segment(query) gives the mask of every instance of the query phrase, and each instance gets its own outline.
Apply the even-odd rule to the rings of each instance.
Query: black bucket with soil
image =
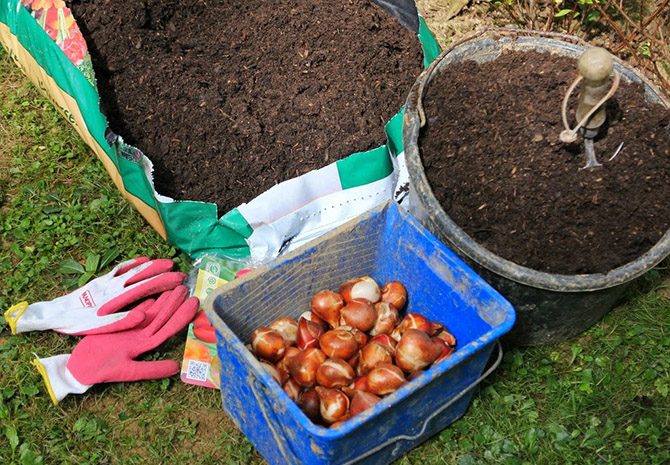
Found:
[[[587,329],[618,303],[628,285],[662,261],[670,252],[670,209],[666,208],[670,192],[670,106],[663,96],[635,70],[615,59],[613,75],[620,75],[620,85],[604,106],[608,119],[590,140],[599,166],[586,168],[586,137],[567,144],[558,138],[564,128],[560,105],[577,73],[577,60],[588,47],[576,38],[525,31],[496,30],[473,36],[448,49],[420,76],[406,103],[403,137],[410,182],[409,209],[515,306],[518,320],[508,339],[523,346],[563,341]],[[567,101],[567,122],[574,126],[579,90]]]

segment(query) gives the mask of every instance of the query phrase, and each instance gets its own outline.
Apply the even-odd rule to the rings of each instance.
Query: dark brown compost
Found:
[[[662,106],[645,102],[643,85],[623,83],[607,106],[608,126],[596,140],[595,151],[603,166],[590,170],[579,170],[585,164],[581,139],[575,144],[563,144],[557,139],[562,127],[560,112],[561,100],[576,74],[574,59],[531,52],[509,52],[492,62],[480,64],[470,61],[450,66],[432,81],[423,104],[429,121],[420,138],[421,156],[430,186],[446,213],[475,240],[493,252],[518,264],[542,271],[565,274],[606,272],[637,258],[655,244],[670,227],[670,111]],[[609,161],[623,142],[620,152]]]

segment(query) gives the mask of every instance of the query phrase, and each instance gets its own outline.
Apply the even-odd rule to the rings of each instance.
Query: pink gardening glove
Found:
[[[38,330],[50,330],[73,335],[99,334],[119,331],[134,327],[144,319],[142,308],[136,308],[131,311],[118,312],[122,309],[149,296],[173,289],[184,282],[186,275],[180,272],[171,272],[173,260],[165,259],[150,260],[146,257],[139,257],[117,265],[111,272],[90,282],[69,294],[52,300],[30,304],[22,302],[13,306],[5,312],[5,318],[9,325],[13,334]]]
[[[199,306],[199,300],[194,297],[187,298],[188,289],[182,285],[173,290],[163,293],[156,301],[150,300],[145,311],[146,319],[136,328],[109,334],[85,336],[75,347],[72,353],[54,356],[42,359],[36,358],[33,362],[43,377],[52,400],[56,404],[69,394],[86,392],[92,385],[101,383],[134,381],[169,377],[179,372],[180,365],[174,360],[148,361],[135,361],[138,356],[155,348],[180,331],[193,319]]]

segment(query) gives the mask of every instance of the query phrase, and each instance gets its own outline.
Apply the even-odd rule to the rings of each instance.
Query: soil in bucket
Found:
[[[536,52],[506,52],[494,61],[480,64],[468,61],[449,65],[432,80],[423,103],[427,120],[419,141],[421,157],[430,186],[445,212],[478,243],[503,258],[535,270],[561,274],[603,273],[637,258],[653,246],[670,227],[670,210],[667,206],[670,195],[670,110],[660,105],[645,102],[643,85],[622,82],[614,97],[607,104],[608,121],[595,141],[595,152],[602,167],[581,170],[585,160],[582,137],[574,144],[562,144],[557,137],[563,128],[559,107],[568,87],[577,74],[575,59]],[[569,108],[577,108],[575,97]]]
[[[420,72],[423,57],[418,37],[370,0],[344,1],[320,0],[255,0],[211,2],[184,0],[126,2],[119,0],[73,1],[72,10],[89,45],[102,102],[112,130],[145,152],[154,163],[156,191],[174,198],[215,202],[221,214],[252,199],[277,183],[324,166],[357,151],[364,151],[385,143],[384,125],[401,107],[408,91]]]

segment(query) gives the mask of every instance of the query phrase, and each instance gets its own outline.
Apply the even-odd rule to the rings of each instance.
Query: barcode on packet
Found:
[[[186,378],[195,381],[206,382],[208,378],[209,371],[210,365],[204,362],[193,360],[189,360],[187,368]]]

